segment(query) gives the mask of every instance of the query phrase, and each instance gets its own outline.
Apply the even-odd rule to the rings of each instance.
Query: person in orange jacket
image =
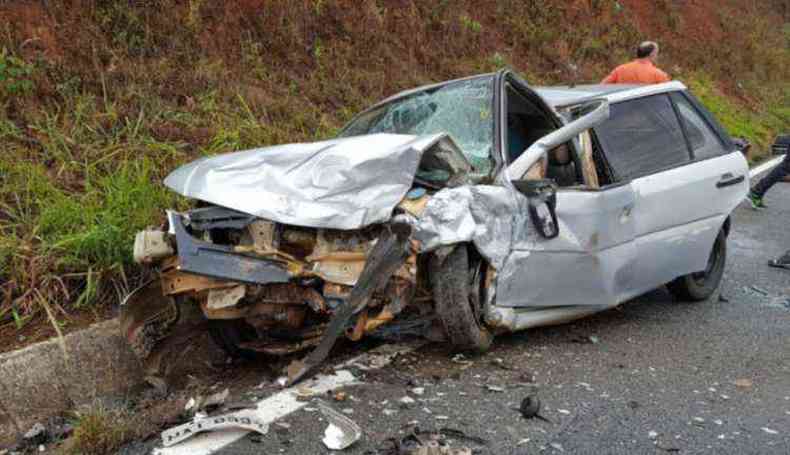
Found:
[[[659,48],[658,43],[647,41],[640,44],[637,48],[637,59],[617,67],[605,78],[600,82],[603,84],[653,84],[667,82],[671,80],[667,73],[657,68],[654,63],[658,60]]]

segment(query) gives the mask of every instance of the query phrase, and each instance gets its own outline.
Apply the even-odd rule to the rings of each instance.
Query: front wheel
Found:
[[[722,278],[726,262],[727,239],[724,230],[721,230],[716,239],[709,257],[707,266],[705,271],[693,273],[679,277],[667,285],[671,293],[681,300],[696,301],[704,300],[710,297],[716,290],[719,286]]]
[[[431,256],[430,272],[436,311],[451,343],[459,350],[485,352],[491,345],[494,336],[482,325],[481,273],[484,273],[484,262],[480,259],[471,260],[467,245],[457,245],[447,254],[438,253]]]

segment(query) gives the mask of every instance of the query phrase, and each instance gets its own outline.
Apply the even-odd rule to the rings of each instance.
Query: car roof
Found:
[[[555,108],[578,104],[588,100],[604,98],[611,103],[662,93],[685,90],[686,86],[677,80],[665,83],[657,84],[600,84],[569,86],[532,87],[548,104]]]
[[[605,98],[611,103],[661,93],[673,91],[686,90],[686,86],[678,81],[672,81],[667,83],[655,84],[593,84],[569,86],[531,86],[531,88],[551,106],[556,109],[561,107],[578,104],[591,99]],[[372,108],[405,96],[455,82],[483,77],[491,77],[497,73],[485,73],[421,86],[406,90],[395,94],[375,104]]]

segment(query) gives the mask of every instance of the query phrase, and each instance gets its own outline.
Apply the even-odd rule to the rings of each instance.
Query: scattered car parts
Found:
[[[317,399],[316,402],[324,417],[328,420],[329,424],[325,430],[322,442],[329,450],[343,450],[349,447],[359,440],[362,435],[362,431],[359,425],[349,418],[342,414],[336,411],[323,401]]]
[[[163,431],[161,435],[163,446],[169,447],[182,442],[201,432],[212,431],[233,428],[239,428],[256,432],[263,435],[267,434],[269,429],[267,425],[256,418],[250,410],[243,410],[235,412],[216,416],[209,417],[202,414],[196,415],[192,421]]]

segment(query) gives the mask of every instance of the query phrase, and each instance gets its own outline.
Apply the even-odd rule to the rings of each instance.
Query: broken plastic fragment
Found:
[[[263,435],[267,434],[268,430],[268,425],[253,416],[249,410],[244,410],[233,413],[210,417],[201,416],[196,416],[193,421],[171,428],[162,432],[161,436],[164,447],[168,447],[181,442],[191,437],[200,432],[218,430],[230,428],[241,428],[257,432]]]
[[[735,384],[737,388],[747,389],[752,387],[753,383],[750,379],[746,378],[742,378],[744,379],[736,379]]]
[[[505,392],[506,389],[502,387],[498,386],[490,385],[486,385],[486,389],[491,392]]]
[[[329,421],[329,425],[325,430],[322,441],[327,448],[331,450],[343,450],[349,447],[360,439],[362,433],[360,428],[354,421],[333,409],[322,401],[317,400],[318,407],[327,419]]]

